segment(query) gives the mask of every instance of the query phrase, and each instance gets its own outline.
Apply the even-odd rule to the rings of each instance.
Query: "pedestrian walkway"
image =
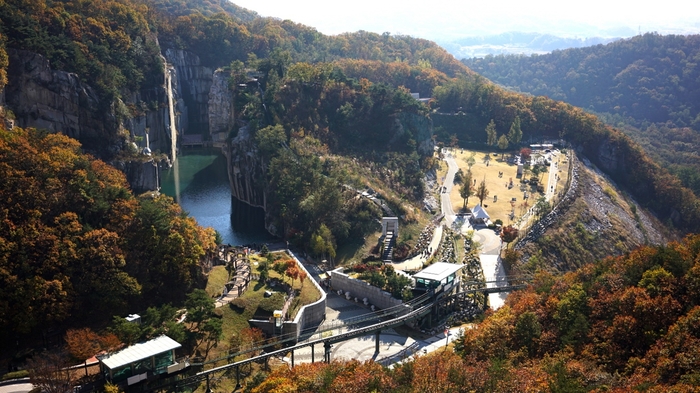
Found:
[[[420,254],[413,257],[397,263],[391,263],[396,270],[411,271],[421,270],[428,259],[434,255],[437,251],[441,241],[443,229],[441,225],[437,225],[435,229],[431,242],[429,244],[429,250],[433,250],[428,255]]]
[[[234,277],[225,285],[225,291],[215,302],[215,307],[218,308],[229,303],[243,294],[243,293],[247,288],[251,280],[251,269],[249,261],[246,259],[240,259],[236,261],[236,269]]]
[[[33,385],[29,382],[29,378],[25,378],[21,379],[13,380],[0,383],[0,393],[25,393],[30,391],[33,389]]]

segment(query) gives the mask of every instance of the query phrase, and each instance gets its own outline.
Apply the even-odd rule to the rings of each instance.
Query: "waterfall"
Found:
[[[175,176],[175,188],[176,202],[180,204],[179,197],[180,193],[179,180],[179,167],[177,157],[177,134],[175,112],[172,89],[172,74],[176,70],[173,68],[168,66],[167,60],[162,56],[164,64],[164,70],[166,81],[166,93],[168,98],[171,144],[171,159]]]
[[[174,164],[176,162],[177,146],[177,131],[176,126],[175,111],[173,99],[172,88],[172,72],[174,72],[174,69],[168,67],[167,62],[165,62],[166,93],[168,98],[169,113],[169,117],[171,140],[171,158]]]

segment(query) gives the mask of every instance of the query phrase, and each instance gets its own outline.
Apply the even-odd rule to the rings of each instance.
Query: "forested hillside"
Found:
[[[150,196],[134,197],[128,188],[123,173],[81,152],[79,142],[62,135],[16,128],[9,132],[0,125],[0,215],[0,342],[4,348],[30,333],[38,333],[52,327],[82,326],[88,321],[94,326],[109,321],[112,317],[152,305],[183,302],[186,294],[202,282],[202,265],[216,247],[214,230],[201,228],[167,196]]]
[[[698,349],[700,345],[700,236],[691,236],[680,242],[661,247],[645,247],[624,256],[606,259],[583,267],[577,272],[558,277],[543,273],[536,276],[532,287],[509,295],[506,305],[463,334],[455,343],[454,350],[439,351],[389,370],[373,363],[360,364],[356,362],[300,365],[292,369],[283,366],[257,386],[248,386],[247,390],[258,393],[287,391],[302,392],[331,392],[354,391],[403,392],[445,391],[452,392],[695,392],[700,385]]]
[[[44,56],[53,69],[71,72],[98,92],[103,113],[116,118],[114,131],[131,146],[136,139],[120,121],[165,104],[157,101],[128,106],[122,100],[164,86],[163,52],[176,49],[195,54],[204,65],[226,73],[222,89],[235,105],[235,118],[228,132],[228,143],[246,145],[236,159],[250,162],[251,185],[260,189],[268,222],[284,239],[320,256],[334,256],[338,247],[376,233],[377,220],[388,211],[401,217],[402,224],[416,220],[426,194],[424,175],[435,168],[434,142],[487,144],[485,129],[490,122],[501,137],[519,123],[525,140],[563,139],[671,227],[687,232],[700,232],[700,200],[628,137],[579,108],[546,97],[521,95],[501,88],[474,73],[432,42],[415,38],[359,32],[329,37],[295,22],[264,18],[224,2],[97,0],[86,2],[49,2],[42,0],[6,0],[0,4],[0,87],[9,66],[5,49],[34,51]],[[398,367],[395,371],[356,363],[281,368],[256,388],[260,391],[337,391],[427,391],[434,386],[455,391],[577,391],[583,389],[630,391],[655,387],[691,390],[698,383],[697,334],[700,238],[688,237],[684,242],[630,252],[622,241],[623,257],[609,258],[561,278],[539,273],[533,287],[513,297],[508,305],[468,332],[457,348],[459,356],[447,352]],[[35,129],[7,128],[0,122],[0,304],[0,336],[3,340],[89,321],[99,325],[114,315],[165,303],[181,304],[187,292],[198,284],[202,266],[215,248],[215,232],[201,228],[166,196],[132,196],[122,173],[82,152],[81,144],[65,136]],[[363,188],[372,187],[387,204],[380,207],[357,194]],[[411,91],[433,98],[427,105],[412,98]],[[663,96],[670,104],[678,94],[694,94],[680,89]],[[445,124],[434,134],[433,120]],[[697,71],[687,63],[689,78]],[[110,159],[124,152],[109,151]]]
[[[597,113],[608,123],[620,128],[639,143],[659,162],[667,166],[689,187],[700,195],[700,164],[696,149],[700,142],[700,69],[697,65],[700,60],[700,36],[686,36],[646,34],[604,45],[555,51],[544,55],[520,56],[488,56],[482,59],[463,59],[466,65],[495,82],[514,90],[561,100]]]
[[[440,130],[446,141],[453,135],[459,140],[480,142],[485,139],[484,127],[493,118],[499,133],[505,133],[517,116],[521,121],[525,138],[565,138],[584,149],[587,155],[665,220],[686,231],[698,229],[698,201],[661,167],[652,163],[633,143],[576,108],[540,97],[534,98],[509,93],[476,76],[441,48],[429,41],[403,36],[380,35],[366,32],[325,36],[313,29],[290,21],[256,17],[252,14],[210,3],[114,0],[85,3],[47,3],[40,0],[10,0],[0,4],[0,17],[7,47],[36,51],[47,57],[52,67],[74,72],[99,90],[104,107],[117,108],[114,116],[129,117],[140,110],[139,106],[125,107],[114,100],[132,91],[143,90],[162,84],[162,64],[159,54],[164,48],[183,48],[195,53],[209,66],[229,66],[233,77],[244,75],[246,69],[262,72],[261,91],[232,91],[243,104],[240,116],[253,132],[269,126],[282,126],[288,146],[294,137],[312,136],[333,152],[363,151],[365,146],[372,146],[378,154],[363,157],[382,166],[389,164],[390,157],[384,154],[387,149],[406,156],[397,160],[428,168],[430,163],[419,163],[420,156],[406,160],[418,147],[416,116],[423,118],[424,128],[430,129],[427,111],[408,99],[408,89],[435,97],[432,107],[439,112],[462,112],[466,121]],[[403,137],[385,139],[389,134],[375,135],[390,124],[402,126],[395,130],[410,129]],[[406,177],[404,170],[390,172],[403,187],[416,181],[413,168]],[[402,193],[417,198],[421,187],[409,186]],[[380,144],[364,144],[366,136],[379,138]],[[647,35],[637,40],[657,41],[657,36]],[[291,197],[270,208],[281,209]],[[688,78],[694,72],[688,62]],[[269,180],[277,174],[267,173]]]

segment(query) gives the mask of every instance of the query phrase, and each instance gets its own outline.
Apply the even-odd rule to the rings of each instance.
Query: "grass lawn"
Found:
[[[488,197],[484,199],[483,206],[489,214],[492,222],[500,218],[505,225],[514,224],[529,207],[533,206],[541,195],[529,185],[523,185],[517,177],[517,166],[501,159],[500,152],[475,151],[463,149],[454,149],[455,159],[459,167],[466,173],[469,168],[466,160],[474,154],[475,162],[471,169],[473,179],[476,180],[475,190],[483,179],[489,192]],[[464,201],[459,194],[459,186],[454,186],[450,195],[453,208],[457,213],[464,206]],[[568,163],[564,163],[563,154],[560,161],[559,174],[561,179],[557,184],[557,190],[565,185],[568,174]],[[467,203],[469,208],[473,208],[480,200],[475,196],[471,196]],[[541,184],[547,185],[549,173],[545,173],[541,178]],[[488,167],[484,158],[486,154],[491,154]],[[510,213],[513,209],[516,217],[510,221]],[[525,190],[529,195],[529,199],[525,200],[524,195]],[[508,188],[511,178],[513,183],[512,187]],[[515,198],[514,204],[510,203]],[[499,178],[499,172],[503,173]]]
[[[226,270],[225,266],[221,265],[222,266],[215,266],[209,274],[207,278],[207,284],[205,289],[208,295],[213,297],[221,295],[224,286],[228,281],[228,273]]]

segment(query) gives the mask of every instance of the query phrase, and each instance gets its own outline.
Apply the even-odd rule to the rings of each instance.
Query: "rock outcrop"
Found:
[[[5,89],[5,100],[7,107],[13,111],[16,117],[16,125],[22,127],[34,127],[62,133],[81,141],[87,150],[97,152],[100,157],[117,151],[123,146],[115,131],[118,127],[109,104],[101,102],[94,89],[81,81],[78,75],[68,72],[53,70],[46,58],[33,52],[8,48],[9,63],[8,72],[8,83]]]
[[[199,57],[190,52],[172,49],[166,49],[164,55],[168,62],[175,70],[175,76],[174,80],[177,100],[176,111],[184,118],[179,129],[183,135],[189,133],[196,134],[209,135],[209,97],[214,73],[214,69],[202,65]]]
[[[226,154],[228,167],[228,172],[231,188],[232,196],[243,202],[256,207],[266,208],[265,181],[265,173],[266,171],[262,157],[258,155],[252,136],[246,126],[240,128],[238,134],[234,139],[230,141]]]
[[[235,124],[234,107],[234,98],[229,89],[229,74],[221,70],[217,70],[213,75],[213,79],[209,93],[208,102],[208,117],[209,131],[211,135],[222,133],[228,134],[233,129]]]
[[[169,106],[164,73],[162,81],[152,81],[149,87],[133,92],[122,92],[122,98],[113,102],[102,102],[95,89],[80,80],[79,75],[52,69],[47,59],[36,53],[21,50],[7,49],[10,60],[8,76],[9,82],[3,93],[3,99],[7,108],[13,111],[16,117],[16,125],[23,127],[34,127],[65,134],[80,141],[86,150],[124,170],[130,183],[135,190],[157,189],[157,173],[148,169],[133,169],[142,166],[143,160],[137,160],[134,164],[113,161],[120,153],[131,149],[135,140],[139,151],[146,147],[146,139],[150,142],[150,150],[169,153],[171,144]],[[203,66],[196,55],[182,50],[166,49],[164,56],[165,65],[172,78],[172,91],[175,110],[175,128],[179,135],[190,133],[202,134],[204,140],[210,140],[210,119],[217,132],[228,132],[233,126],[233,103],[224,73],[215,74],[212,68]]]

